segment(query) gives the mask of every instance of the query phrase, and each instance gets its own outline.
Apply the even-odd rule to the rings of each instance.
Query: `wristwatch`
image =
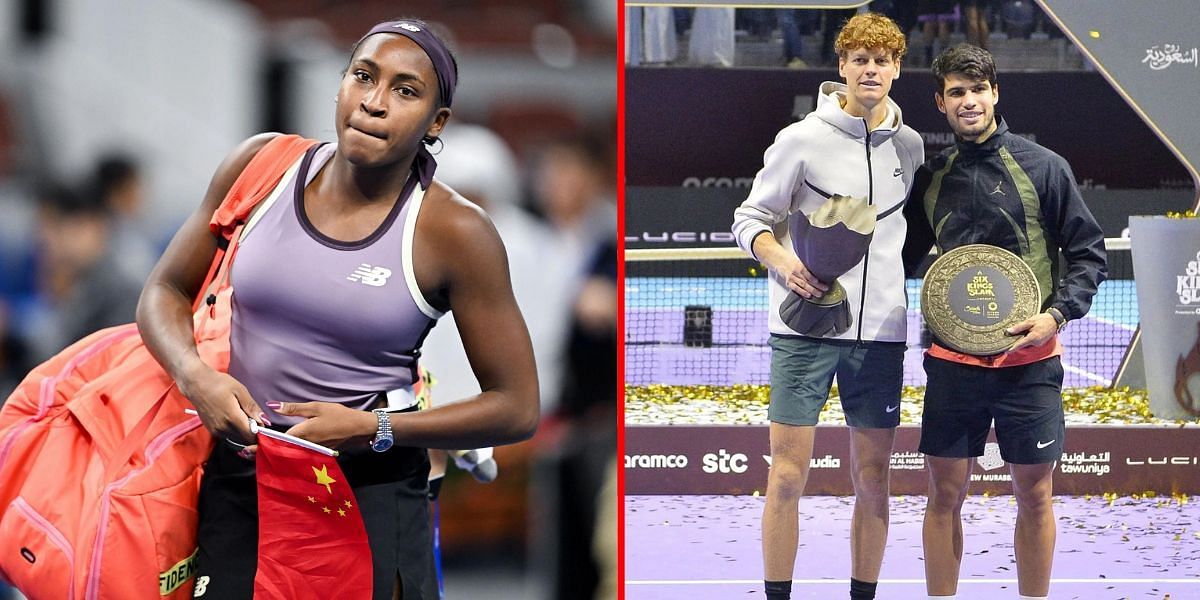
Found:
[[[371,442],[371,449],[376,452],[384,452],[388,450],[393,446],[394,442],[389,414],[385,411],[381,409],[376,409],[372,411],[376,416],[378,421],[377,433]]]
[[[1066,326],[1067,320],[1064,314],[1056,307],[1048,307],[1045,312],[1051,316],[1055,321],[1057,330],[1060,331]]]

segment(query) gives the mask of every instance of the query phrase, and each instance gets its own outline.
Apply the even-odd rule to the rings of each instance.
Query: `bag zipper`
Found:
[[[201,426],[199,417],[192,417],[159,434],[148,446],[145,453],[146,461],[142,467],[130,472],[120,479],[107,485],[101,495],[98,526],[87,576],[87,585],[85,596],[86,600],[99,600],[100,571],[103,555],[103,542],[111,507],[111,494],[132,478],[150,467],[159,456],[174,442],[181,437]]]
[[[860,294],[860,304],[857,322],[856,347],[862,344],[862,337],[863,315],[865,308],[865,302],[867,290],[867,280],[870,249],[869,245],[863,260],[862,284]],[[871,165],[871,137],[868,123],[866,119],[863,119],[864,125],[866,129],[865,146],[868,181],[868,205],[873,205],[873,175]]]
[[[68,583],[68,600],[73,600],[75,595],[74,558],[73,550],[66,538],[59,530],[35,509],[24,499],[24,498],[17,496],[9,506],[16,509],[34,528],[43,532],[52,544],[56,546],[65,556],[69,564]]]

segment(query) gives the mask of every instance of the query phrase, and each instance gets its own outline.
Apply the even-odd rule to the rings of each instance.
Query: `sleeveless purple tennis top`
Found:
[[[243,238],[231,272],[233,312],[229,374],[244,384],[274,424],[292,424],[302,419],[281,416],[265,407],[267,401],[296,402],[318,401],[337,402],[353,408],[365,408],[382,392],[406,388],[414,382],[418,347],[441,314],[424,299],[417,286],[412,263],[412,238],[423,195],[415,177],[410,177],[397,202],[378,229],[362,241],[346,242],[332,239],[319,232],[308,219],[304,209],[303,190],[336,151],[334,143],[308,150],[294,176],[281,180],[282,193]]]

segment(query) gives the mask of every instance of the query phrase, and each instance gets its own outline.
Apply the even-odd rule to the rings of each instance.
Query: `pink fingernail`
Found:
[[[268,407],[273,410],[279,410],[283,403],[276,401],[269,401],[264,404]]]
[[[262,422],[264,424],[270,427],[271,423],[272,422],[270,422],[265,414],[266,413],[260,413],[259,418]]]

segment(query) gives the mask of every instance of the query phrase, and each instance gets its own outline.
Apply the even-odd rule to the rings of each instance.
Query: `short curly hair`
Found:
[[[856,15],[848,20],[839,32],[833,48],[841,58],[845,58],[850,51],[860,48],[875,49],[884,49],[891,52],[896,61],[902,60],[907,50],[906,36],[892,19],[877,13],[868,12]]]

